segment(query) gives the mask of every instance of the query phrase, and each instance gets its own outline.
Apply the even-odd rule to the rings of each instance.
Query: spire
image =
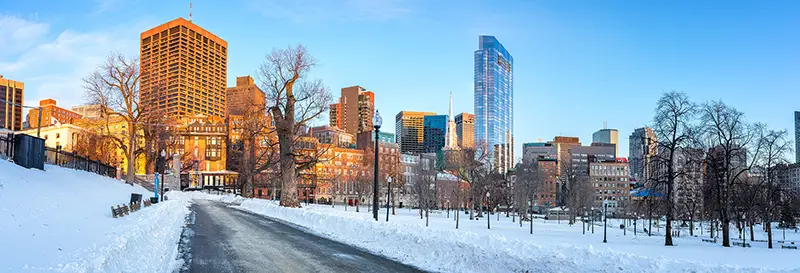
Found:
[[[453,121],[453,104],[452,100],[453,96],[452,95],[452,91],[450,91],[449,111],[449,120]]]

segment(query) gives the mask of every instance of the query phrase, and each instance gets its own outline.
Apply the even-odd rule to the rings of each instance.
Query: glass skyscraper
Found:
[[[479,49],[474,52],[474,112],[475,117],[474,130],[474,139],[476,146],[480,145],[487,148],[489,157],[496,171],[504,173],[513,166],[514,151],[513,128],[513,57],[495,37],[481,35],[479,39]]]
[[[438,153],[445,145],[445,143],[448,119],[448,115],[428,115],[423,117],[424,127],[423,131],[424,135],[423,141],[424,151],[427,153]]]

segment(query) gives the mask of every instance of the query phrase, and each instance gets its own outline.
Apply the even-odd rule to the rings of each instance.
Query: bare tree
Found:
[[[126,182],[132,184],[135,180],[135,171],[136,153],[139,148],[136,138],[141,127],[139,122],[145,110],[139,102],[140,98],[140,81],[141,77],[138,59],[128,59],[121,54],[112,54],[107,58],[106,62],[102,64],[91,74],[83,78],[86,97],[89,103],[100,105],[102,114],[106,119],[106,128],[102,132],[103,137],[112,140],[120,149],[124,151],[127,162],[127,172],[125,178]],[[121,119],[126,126],[122,137],[110,130],[109,119]]]
[[[785,156],[791,149],[788,139],[788,133],[785,129],[780,131],[770,130],[764,132],[760,137],[759,141],[763,151],[756,167],[762,175],[758,186],[761,192],[758,194],[759,206],[761,210],[760,216],[762,217],[768,237],[768,249],[773,247],[772,240],[773,236],[772,231],[772,221],[779,218],[781,203],[781,197],[785,194],[778,178],[779,174],[782,170],[779,166],[787,163]]]
[[[514,188],[518,210],[522,209],[523,215],[520,219],[520,225],[523,220],[527,219],[531,221],[530,226],[530,232],[532,235],[533,229],[533,218],[528,216],[532,211],[532,206],[537,195],[542,187],[543,175],[539,170],[536,160],[529,161],[520,163],[516,165],[517,177]]]
[[[239,174],[238,188],[240,189],[243,196],[252,197],[255,184],[255,179],[256,175],[271,168],[276,165],[279,159],[277,150],[278,142],[275,133],[275,128],[269,115],[264,112],[263,105],[253,104],[246,108],[244,114],[240,116],[228,116],[228,122],[237,138],[230,143],[231,147],[229,157],[232,157],[235,169]]]
[[[429,215],[430,209],[434,207],[436,203],[436,179],[437,172],[435,168],[435,161],[431,158],[421,157],[419,165],[414,167],[414,172],[416,173],[417,181],[413,185],[414,192],[416,196],[420,214],[420,220],[424,216],[426,220],[426,227],[429,223]]]
[[[578,213],[589,211],[593,204],[594,196],[594,191],[587,173],[576,169],[570,162],[565,164],[561,164],[561,177],[558,178],[563,181],[561,192],[562,201],[558,204],[562,208],[568,208],[570,212],[570,223],[574,223]]]
[[[758,125],[746,123],[743,113],[719,101],[705,103],[700,109],[701,119],[701,136],[697,146],[706,148],[707,177],[706,182],[711,190],[710,194],[720,220],[723,238],[722,245],[730,248],[730,238],[729,229],[732,209],[731,205],[735,186],[745,182],[746,176],[756,161],[761,155],[761,148],[758,142]]]
[[[666,223],[665,246],[672,246],[672,222],[675,216],[674,188],[677,179],[685,174],[684,170],[677,167],[678,153],[691,142],[691,124],[697,111],[695,104],[690,101],[685,93],[673,91],[664,94],[658,102],[655,112],[653,127],[658,140],[658,153],[651,162],[657,166],[658,171],[646,181],[651,189],[664,190],[666,207]]]
[[[469,204],[470,214],[470,220],[474,220],[474,210],[481,199],[479,195],[481,195],[482,182],[491,171],[491,167],[488,161],[488,150],[482,145],[474,145],[476,146],[466,148],[453,152],[445,164],[445,169],[450,170],[448,171],[469,186],[465,194],[468,199],[466,203]],[[458,220],[455,225],[458,227]]]
[[[275,49],[267,56],[259,71],[262,83],[262,88],[265,92],[267,100],[267,110],[274,120],[279,147],[279,161],[282,184],[282,193],[280,205],[290,207],[299,207],[300,203],[297,194],[297,177],[299,173],[297,164],[298,154],[294,152],[295,141],[309,121],[316,119],[327,110],[331,96],[329,91],[320,80],[307,80],[308,73],[316,64],[315,60],[311,57],[302,45],[282,49]]]

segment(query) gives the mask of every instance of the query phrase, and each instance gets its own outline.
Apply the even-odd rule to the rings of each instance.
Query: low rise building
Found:
[[[27,116],[28,123],[30,128],[35,128],[53,125],[58,123],[63,124],[70,124],[83,117],[80,114],[68,109],[63,108],[56,105],[56,100],[52,99],[45,99],[40,101],[40,108],[35,108],[30,110]],[[41,110],[41,117],[39,116]],[[41,126],[40,122],[41,119]]]

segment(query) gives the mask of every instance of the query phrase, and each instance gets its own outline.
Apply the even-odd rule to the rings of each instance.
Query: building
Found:
[[[255,84],[253,78],[249,76],[236,77],[236,86],[227,88],[226,91],[227,115],[233,115],[264,114],[266,110],[265,108],[266,104],[264,92]]]
[[[141,71],[140,90],[140,103],[149,107],[155,113],[177,117],[191,117],[198,115],[221,117],[225,116],[226,98],[227,64],[228,46],[226,41],[189,21],[179,18],[143,32],[140,36],[140,67]]]
[[[448,121],[449,120],[447,115],[427,115],[429,116],[424,116],[423,121],[424,126],[423,131],[423,140],[424,152],[429,153],[437,153],[445,147]]]
[[[556,201],[558,184],[557,177],[558,171],[557,166],[558,166],[556,158],[540,158],[536,160],[541,182],[542,189],[537,197],[537,206],[549,208],[550,207],[556,206]]]
[[[428,112],[400,111],[396,116],[395,131],[396,142],[400,145],[400,149],[402,153],[411,153],[416,154],[424,152],[424,116],[435,115],[437,113]]]
[[[580,142],[578,137],[557,136],[551,141],[547,143],[549,143],[556,147],[558,158],[558,171],[560,175],[567,166],[564,164],[569,164],[570,160],[570,150],[572,147],[581,146],[581,142]]]
[[[618,147],[618,129],[602,129],[595,132],[592,137],[592,142],[595,143],[613,144],[617,147],[614,154],[619,154]]]
[[[344,148],[356,148],[356,138],[352,135],[337,127],[327,126],[320,126],[316,127],[311,127],[309,134],[313,137],[317,139],[320,144],[327,144],[331,145],[335,147]]]
[[[474,121],[475,123],[474,115],[469,113],[461,113],[455,116],[456,131],[458,146],[463,149],[464,148],[469,148],[474,147]]]
[[[181,118],[179,125],[176,130],[175,146],[169,149],[168,153],[182,155],[183,166],[188,169],[185,173],[190,174],[192,180],[190,187],[194,188],[206,186],[221,186],[225,185],[238,174],[234,172],[227,171],[226,151],[226,144],[229,131],[225,120],[215,116],[195,115],[195,116]]]
[[[673,186],[672,199],[675,205],[674,209],[675,217],[683,220],[698,219],[703,211],[703,202],[704,198],[703,194],[704,170],[705,164],[702,160],[704,154],[702,149],[696,149],[685,148],[676,151],[674,158],[674,168],[681,173],[676,178]],[[664,190],[660,192],[668,192]]]
[[[532,143],[523,143],[523,162],[529,163],[535,160],[546,159],[553,159],[554,162],[557,162],[558,156],[558,147],[552,143],[538,142]],[[556,168],[557,171],[557,165]]]
[[[327,149],[323,148],[320,162],[315,166],[318,179],[317,195],[316,199],[318,203],[328,203],[333,202],[342,204],[355,205],[362,202],[360,197],[364,197],[368,195],[357,191],[365,189],[362,184],[373,179],[369,176],[371,173],[364,164],[365,156],[365,151],[357,149],[333,147]]]
[[[459,149],[456,129],[456,125],[454,119],[453,112],[452,95],[452,91],[450,94],[449,109],[448,120],[447,120],[445,140],[445,144],[444,148],[447,150],[455,150]]]
[[[101,104],[89,104],[87,105],[74,106],[70,109],[74,112],[78,114],[85,119],[99,119],[104,117]]]
[[[514,165],[514,150],[513,137],[514,133],[513,118],[514,107],[513,102],[513,57],[495,37],[482,35],[479,39],[479,49],[474,52],[474,110],[475,120],[474,135],[475,143],[483,145],[489,149],[489,154],[497,172],[504,173]]]
[[[36,128],[40,127],[39,120],[39,113],[41,110],[41,117],[42,127],[49,126],[57,123],[66,124],[70,124],[83,117],[79,113],[63,108],[57,106],[55,99],[44,99],[39,102],[40,108],[31,109],[28,113],[27,118],[29,124],[29,128]]]
[[[603,161],[589,162],[589,178],[594,190],[593,206],[597,208],[602,208],[604,200],[608,200],[608,212],[613,215],[620,211],[625,206],[625,202],[630,199],[630,169],[627,161],[621,161],[612,160],[610,161]]]
[[[370,130],[372,131],[364,132],[360,133],[356,138],[357,149],[365,150],[366,149],[373,149],[375,144],[374,142],[375,138],[375,130]],[[396,144],[395,135],[392,133],[381,131],[378,134],[379,141],[382,143],[389,143]]]
[[[24,83],[4,78],[0,74],[0,101],[0,124],[1,128],[5,128],[14,131],[22,130],[23,126],[22,104],[24,103]]]
[[[23,130],[21,133],[33,136],[37,136],[37,131],[38,129],[40,138],[45,139],[45,147],[55,148],[59,148],[64,151],[72,152],[78,143],[79,139],[87,131],[83,128],[72,124],[65,124],[58,126],[45,126],[41,128]]]
[[[400,165],[402,178],[404,182],[404,193],[399,196],[399,201],[401,206],[403,205],[416,204],[416,198],[414,192],[414,185],[420,181],[418,177],[419,173],[418,168],[420,168],[420,154],[400,154]]]
[[[646,181],[648,170],[647,166],[657,154],[657,137],[653,129],[648,127],[636,128],[629,138],[629,161],[631,174],[635,181],[642,183]]]
[[[794,112],[795,122],[795,143],[796,147],[795,151],[796,155],[796,159],[795,163],[800,163],[800,111],[796,111]]]
[[[345,87],[341,89],[341,96],[338,103],[330,104],[330,126],[334,126],[344,130],[353,135],[357,135],[362,132],[373,130],[372,120],[375,112],[374,103],[374,93],[360,86]]]
[[[800,163],[795,163],[793,164],[782,164],[775,167],[778,182],[781,186],[784,191],[794,196],[800,196]]]
[[[605,145],[598,143],[593,143],[592,146],[575,146],[569,149],[571,168],[579,175],[589,175],[590,169],[590,163],[595,162],[612,162],[616,160],[615,147],[613,144]]]

